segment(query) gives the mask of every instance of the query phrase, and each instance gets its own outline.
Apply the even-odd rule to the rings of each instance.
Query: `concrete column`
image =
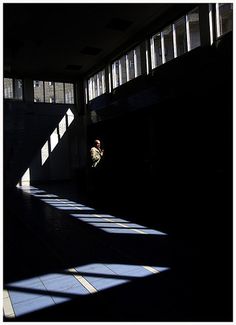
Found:
[[[149,67],[149,73],[150,71],[151,66],[150,55],[150,49],[149,42],[145,40],[140,44],[140,48],[141,66],[141,75],[146,75],[147,73],[147,67]],[[147,61],[148,59],[148,63]]]
[[[106,91],[107,93],[111,92],[112,88],[111,72],[111,69],[110,64],[107,64],[105,68],[105,83]]]
[[[207,46],[211,45],[211,36],[210,31],[211,33],[210,26],[210,21],[209,8],[210,10],[209,4],[200,4],[199,7],[199,14],[200,28],[200,32],[201,46]],[[214,23],[213,21],[213,25],[214,27]],[[213,30],[213,34],[214,36],[214,32]]]
[[[76,176],[79,183],[78,185],[84,186],[86,181],[87,156],[87,107],[85,99],[84,84],[83,80],[79,80],[76,85],[76,95],[75,108],[76,112],[75,113],[76,119],[75,132],[73,133],[75,138],[73,139],[77,146],[77,156],[76,154],[78,160],[76,165],[77,167]],[[71,154],[73,155],[73,150]]]
[[[29,78],[25,78],[23,81],[23,95],[24,101],[29,102],[34,102],[34,95],[33,80]]]

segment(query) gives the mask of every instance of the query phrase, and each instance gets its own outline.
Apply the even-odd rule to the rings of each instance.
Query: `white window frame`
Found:
[[[120,84],[118,86],[122,85],[123,84],[122,77],[122,70],[121,63],[121,59],[118,60],[118,66],[119,64],[118,68],[119,74],[119,80]]]
[[[105,82],[105,72],[106,71],[102,70],[102,89],[103,95],[106,91]]]
[[[219,7],[219,3],[216,3],[215,7],[216,9],[216,34],[217,38],[221,36],[220,31],[220,22]]]
[[[188,13],[185,17],[186,25],[186,29],[187,45],[187,50],[188,52],[191,51],[191,44],[190,35],[189,20]]]
[[[210,40],[210,45],[212,45],[214,40],[213,24],[213,5],[211,4],[209,4],[209,24]]]
[[[153,37],[151,39],[151,45],[150,43],[151,49],[151,65],[152,69],[156,68],[157,64],[156,66],[155,57],[155,52],[154,43],[154,39],[155,35],[153,35]],[[147,49],[146,50],[147,52]]]
[[[109,90],[107,91],[111,92],[112,90],[112,75],[110,66],[109,64],[108,71],[108,84]]]
[[[160,33],[161,37],[161,45],[162,59],[162,64],[166,63],[165,52],[164,36],[163,32]]]
[[[99,79],[99,75],[97,74],[96,73],[95,78],[97,86],[97,96],[96,97],[100,96],[101,95],[100,92]]]
[[[139,77],[138,76],[138,72],[137,59],[136,48],[132,51],[134,51],[133,55],[134,53],[134,70],[135,78]]]
[[[128,81],[130,81],[129,65],[128,53],[125,55],[125,59],[126,71],[127,78],[126,78],[128,83]]]
[[[174,58],[178,57],[177,56],[177,49],[176,34],[175,24],[176,23],[172,24],[172,29],[173,43],[173,50]]]

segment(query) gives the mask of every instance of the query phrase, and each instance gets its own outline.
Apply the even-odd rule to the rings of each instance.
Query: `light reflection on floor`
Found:
[[[131,223],[128,221],[113,215],[96,213],[92,214],[82,213],[71,213],[70,216],[78,219],[105,232],[110,233],[128,234],[151,235],[165,235],[167,234],[154,229],[150,229],[144,226],[137,224]],[[31,186],[26,187],[21,187],[22,190],[38,198],[44,202],[50,205],[59,210],[68,211],[84,211],[82,212],[90,211],[94,211],[96,212],[94,208],[89,207],[77,202],[71,201],[67,199],[58,197],[36,188]],[[91,219],[88,218],[91,217]]]
[[[16,317],[22,315],[71,300],[79,296],[88,295],[103,290],[118,286],[137,279],[149,276],[155,276],[159,273],[170,269],[168,267],[158,266],[151,266],[127,264],[99,263],[91,263],[91,264],[76,266],[72,268],[55,273],[51,273],[32,278],[6,284],[4,289],[6,293],[4,297],[4,313],[6,317]],[[84,212],[67,214],[70,216],[108,233],[158,235],[166,235],[165,233],[136,224],[113,215],[105,214],[96,214],[95,209],[86,206],[80,203],[74,202],[67,199],[60,199],[57,195],[51,194],[31,186],[20,187],[21,190],[34,196],[55,208],[61,210],[71,210],[78,211],[82,210]],[[10,305],[13,313],[7,314]],[[90,211],[88,214],[84,211]]]
[[[168,270],[168,267],[148,266],[120,264],[111,264],[94,263],[86,265],[74,267],[72,272],[71,269],[57,273],[45,274],[41,276],[6,284],[4,289],[8,291],[12,306],[16,317],[22,315],[74,299],[79,296],[87,295],[91,294],[90,287],[94,288],[93,293],[121,285],[136,279],[149,276]]]

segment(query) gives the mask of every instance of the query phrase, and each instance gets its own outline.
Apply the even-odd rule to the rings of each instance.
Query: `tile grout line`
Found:
[[[15,318],[15,314],[11,301],[8,291],[9,290],[4,289],[3,292],[3,308],[4,314],[6,318]]]
[[[74,274],[72,274],[78,282],[80,282],[81,285],[87,289],[90,293],[94,293],[97,292],[97,289],[90,284],[84,277],[80,275],[79,274],[77,270],[75,268],[71,268],[66,270],[71,273],[77,273],[78,275]]]

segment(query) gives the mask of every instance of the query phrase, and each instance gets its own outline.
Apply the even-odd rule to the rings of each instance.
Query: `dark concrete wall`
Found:
[[[91,102],[90,107],[92,116],[96,115],[95,123],[91,121],[88,130],[89,141],[91,145],[94,138],[101,138],[104,145],[106,154],[103,163],[103,172],[110,175],[104,178],[109,184],[109,190],[124,196],[129,192],[129,200],[136,201],[136,197],[160,197],[162,204],[168,207],[170,198],[174,200],[178,198],[176,204],[182,204],[184,196],[194,196],[188,189],[195,190],[193,185],[196,181],[196,188],[209,182],[210,188],[212,181],[216,182],[228,179],[231,171],[232,119],[232,35],[229,34],[212,47],[199,48],[158,68],[153,75],[145,76],[130,82],[116,89],[112,94],[106,95]],[[177,223],[174,218],[173,224]]]
[[[28,168],[30,169],[31,182],[40,181],[60,180],[69,179],[73,172],[73,164],[75,165],[74,159],[77,159],[76,154],[76,150],[71,149],[71,146],[77,147],[77,137],[74,128],[76,117],[70,127],[56,147],[45,164],[41,167],[41,161],[40,152],[42,147],[65,114],[69,107],[74,110],[73,105],[60,105],[23,102],[9,101],[4,101],[4,177],[6,186],[15,186]]]
[[[126,211],[140,218],[140,223],[158,227],[164,230],[171,236],[176,236],[178,244],[175,250],[181,250],[181,245],[188,245],[189,252],[181,262],[184,268],[189,268],[195,290],[192,294],[201,312],[196,316],[196,320],[230,319],[232,312],[232,137],[232,33],[221,38],[213,47],[199,48],[158,68],[153,75],[134,80],[118,89],[106,99],[94,100],[91,105],[93,119],[88,129],[89,142],[98,137],[102,140],[106,155],[101,169],[102,181],[98,186],[96,194],[99,201],[124,215]],[[219,295],[224,299],[218,299]]]

